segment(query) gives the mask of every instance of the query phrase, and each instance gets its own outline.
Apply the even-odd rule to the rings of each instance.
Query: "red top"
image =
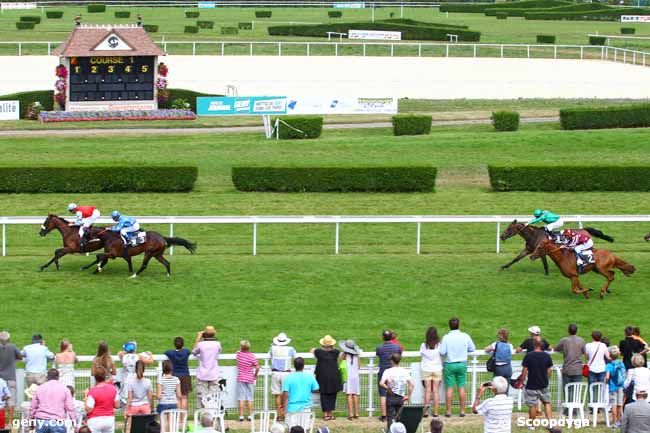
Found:
[[[583,244],[590,240],[591,238],[589,235],[584,232],[580,232],[569,230],[569,244],[574,246],[576,245]]]
[[[117,390],[115,386],[107,382],[106,384],[92,387],[88,393],[88,398],[92,397],[95,403],[93,408],[86,417],[91,418],[103,416],[114,416],[114,404],[117,394]]]
[[[77,207],[74,212],[81,212],[82,216],[82,218],[87,218],[91,216],[92,216],[92,214],[96,209],[96,207],[92,206],[77,206]]]

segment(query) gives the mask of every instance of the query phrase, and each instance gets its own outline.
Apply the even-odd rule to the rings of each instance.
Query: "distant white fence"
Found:
[[[527,221],[531,219],[529,215],[507,216],[498,215],[470,216],[403,216],[148,216],[136,217],[141,224],[169,224],[169,237],[174,236],[174,226],[180,224],[239,224],[252,225],[252,254],[257,256],[257,230],[259,225],[266,224],[328,224],[335,225],[334,254],[339,254],[340,248],[340,224],[416,224],[416,235],[415,250],[417,255],[421,253],[421,238],[422,224],[435,223],[460,223],[464,224],[487,223],[496,225],[496,253],[500,252],[500,236],[502,229],[502,223],[508,224],[514,220]],[[587,222],[645,222],[650,223],[650,215],[563,215],[564,222],[577,223],[580,228]],[[6,225],[42,225],[46,217],[5,216],[0,218],[0,224],[2,228],[2,256],[6,256]],[[100,224],[114,224],[110,218],[102,217],[96,222]],[[172,248],[169,254],[173,254]]]

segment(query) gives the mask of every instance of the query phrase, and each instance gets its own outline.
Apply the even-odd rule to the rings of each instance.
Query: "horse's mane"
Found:
[[[59,216],[55,214],[50,214],[49,217],[58,219],[59,220],[60,220],[66,224],[69,224],[69,221],[64,218]]]

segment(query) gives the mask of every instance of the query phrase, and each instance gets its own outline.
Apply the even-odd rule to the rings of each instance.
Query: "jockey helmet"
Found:
[[[541,216],[543,212],[542,211],[541,209],[536,209],[533,214],[536,218],[537,217]]]
[[[136,351],[137,347],[137,343],[134,341],[129,341],[123,345],[123,350],[128,353],[133,353]]]
[[[111,214],[111,218],[115,221],[119,220],[119,219],[121,216],[120,212],[116,210],[114,210]]]
[[[573,234],[571,229],[566,228],[566,229],[563,230],[562,234],[567,237],[572,235]]]
[[[77,204],[73,203],[70,203],[67,208],[68,211],[73,211],[78,207]]]

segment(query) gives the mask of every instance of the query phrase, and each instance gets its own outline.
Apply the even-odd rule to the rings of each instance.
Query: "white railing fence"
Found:
[[[302,1],[290,0],[286,2],[255,0],[249,2],[243,1],[216,1],[208,0],[207,3],[215,4],[215,8],[230,7],[276,7],[280,8],[295,7],[319,7],[332,8],[338,3],[363,3],[365,9],[389,7],[392,8],[400,8],[404,7],[409,8],[438,8],[441,3],[423,2],[402,2],[380,1],[373,2],[317,1],[306,0]],[[108,6],[129,6],[138,7],[142,6],[151,7],[199,7],[199,1],[183,0],[102,0],[102,3]],[[96,3],[96,0],[49,0],[33,2],[37,7],[86,6],[86,5]]]
[[[502,224],[508,224],[515,219],[522,221],[528,221],[532,217],[525,215],[515,215],[505,216],[501,215],[467,216],[410,216],[403,216],[146,216],[136,217],[141,224],[162,224],[169,225],[169,237],[174,236],[175,225],[184,224],[237,224],[252,225],[252,254],[257,255],[257,240],[258,226],[264,224],[326,224],[335,225],[334,254],[340,254],[340,225],[345,224],[412,224],[416,226],[415,253],[419,255],[421,250],[422,225],[439,223],[468,224],[496,224],[496,253],[500,253],[501,245],[500,235],[502,231]],[[564,222],[576,223],[582,228],[585,222],[612,222],[616,223],[645,222],[650,223],[650,215],[563,215]],[[13,225],[29,225],[40,226],[45,221],[45,217],[13,216],[0,217],[0,223],[2,231],[2,257],[7,255],[7,240],[6,227]],[[96,223],[100,224],[114,224],[110,218],[102,217]],[[173,248],[170,248],[170,254],[173,254]]]

